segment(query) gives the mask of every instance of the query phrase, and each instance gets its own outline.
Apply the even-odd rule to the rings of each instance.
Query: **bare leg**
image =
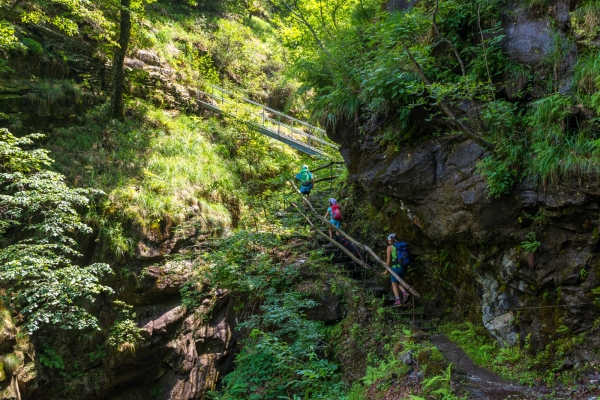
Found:
[[[332,232],[332,228],[330,226],[329,229],[329,235],[331,239],[333,236]]]
[[[392,287],[394,294],[397,299],[401,297],[400,296],[399,284],[395,282],[392,282]]]

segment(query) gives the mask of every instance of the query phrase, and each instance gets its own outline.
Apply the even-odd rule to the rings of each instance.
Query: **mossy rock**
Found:
[[[444,370],[446,366],[443,357],[439,357],[437,352],[431,349],[427,349],[419,352],[417,359],[418,363],[421,368],[421,370],[425,377],[430,377],[438,375]]]

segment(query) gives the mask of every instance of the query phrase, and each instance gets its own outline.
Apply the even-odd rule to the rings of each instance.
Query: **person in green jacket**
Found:
[[[295,177],[300,183],[300,192],[308,198],[313,187],[313,174],[309,170],[308,165],[303,165],[299,173]]]

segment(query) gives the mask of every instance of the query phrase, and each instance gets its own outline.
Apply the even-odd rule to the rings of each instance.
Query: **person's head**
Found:
[[[307,170],[310,168],[306,165],[302,165],[301,169],[303,170]]]
[[[396,234],[394,233],[390,233],[387,238],[389,244],[392,244],[396,242]]]
[[[329,201],[329,205],[331,206],[337,204],[337,202],[335,198],[330,198]]]

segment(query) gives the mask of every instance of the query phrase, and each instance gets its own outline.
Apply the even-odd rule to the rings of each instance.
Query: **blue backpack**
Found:
[[[396,260],[391,264],[398,265],[404,267],[408,267],[411,261],[410,259],[408,245],[406,242],[394,242],[394,246],[396,250],[397,256]]]

